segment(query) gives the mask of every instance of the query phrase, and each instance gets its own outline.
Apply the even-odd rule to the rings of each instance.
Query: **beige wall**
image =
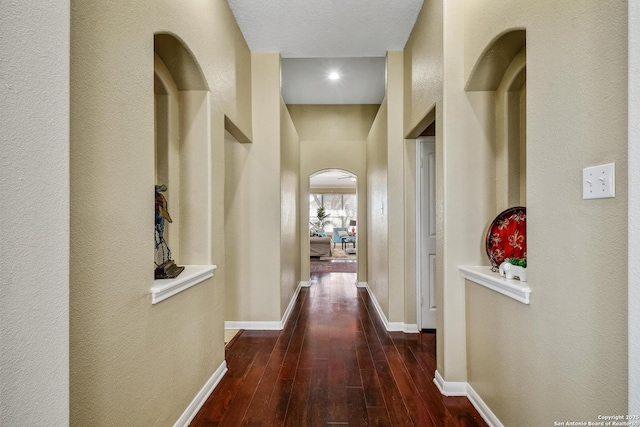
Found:
[[[640,256],[640,123],[635,120],[628,120],[629,145],[628,149],[629,193],[629,205],[628,209],[629,221],[629,249],[628,253],[629,285],[628,319],[629,335],[628,353],[629,357],[629,379],[628,383],[629,401],[627,414],[640,414],[640,309],[640,264],[635,262]],[[637,117],[640,113],[640,2],[629,2],[629,60],[628,117]]]
[[[365,140],[369,132],[371,125],[380,105],[375,104],[355,105],[308,105],[292,104],[288,107],[298,133],[302,140]]]
[[[388,230],[389,308],[387,315],[388,320],[392,322],[404,322],[406,313],[405,296],[408,285],[405,281],[405,192],[405,144],[403,128],[404,120],[403,102],[404,94],[403,80],[404,76],[404,65],[403,52],[387,52],[387,88],[386,92],[387,110],[387,166]],[[415,323],[415,309],[413,315],[413,323]],[[415,295],[415,281],[412,286]]]
[[[456,1],[445,4],[443,11],[445,33],[443,41],[444,50],[443,75],[442,151],[437,156],[442,155],[442,187],[443,207],[442,218],[443,250],[437,254],[442,257],[443,279],[440,330],[444,333],[442,345],[442,357],[438,361],[438,371],[446,381],[465,381],[467,377],[465,347],[465,288],[458,269],[459,265],[482,265],[488,262],[484,248],[484,238],[488,224],[494,215],[495,193],[495,162],[493,154],[493,133],[482,127],[482,123],[495,123],[494,93],[485,92],[465,92],[463,79],[464,59],[463,21],[464,17],[463,1]]]
[[[414,169],[415,155],[415,139],[435,119],[436,125],[436,296],[437,313],[437,352],[438,367],[442,375],[444,371],[445,338],[444,303],[445,299],[444,286],[444,179],[443,111],[443,2],[436,0],[426,0],[403,52],[404,62],[404,101],[404,135],[408,138],[405,142],[405,271],[405,323],[416,323],[416,262],[415,239],[416,234],[415,197],[415,189],[417,173]],[[457,307],[458,312],[463,308]]]
[[[280,294],[281,266],[280,246],[281,240],[281,199],[280,98],[280,58],[278,53],[252,53],[253,125],[253,142],[249,144],[227,143],[225,197],[225,242],[227,267],[225,321],[279,321],[281,317],[281,298]]]
[[[251,135],[251,107],[250,54],[226,2],[167,3],[146,0],[135,2],[99,2],[71,1],[71,159],[70,365],[71,425],[172,425],[224,359],[223,339],[224,285],[224,116],[228,116],[247,135]],[[215,277],[156,305],[151,305],[149,291],[152,285],[153,230],[154,138],[153,89],[154,33],[163,31],[177,35],[193,53],[214,96],[208,100],[211,158],[209,224],[211,234],[208,263],[220,265]]]
[[[550,424],[555,420],[595,420],[599,413],[626,413],[627,409],[627,133],[626,129],[627,69],[627,3],[623,1],[606,2],[576,1],[570,3],[486,0],[465,3],[464,40],[465,81],[484,48],[496,37],[509,28],[524,27],[527,33],[527,181],[529,286],[533,289],[531,305],[525,306],[472,284],[467,285],[467,304],[469,382],[505,425],[537,426]],[[581,168],[609,162],[616,162],[616,198],[590,201],[581,199]],[[567,263],[578,268],[566,269]]]
[[[366,147],[367,175],[367,231],[369,236],[368,241],[368,285],[375,296],[383,312],[389,319],[389,288],[388,203],[387,178],[388,170],[387,162],[388,112],[386,98],[381,105],[368,137]]]
[[[308,200],[308,174],[334,166],[358,174],[359,214],[360,246],[359,281],[367,280],[388,319],[410,321],[410,221],[407,216],[412,141],[399,144],[403,136],[411,137],[433,111],[437,122],[437,235],[438,369],[447,381],[468,381],[505,425],[535,426],[569,418],[587,419],[603,413],[626,413],[627,388],[626,161],[626,2],[487,0],[475,2],[426,0],[404,53],[390,53],[389,94],[374,119],[378,107],[365,106],[349,115],[335,109],[335,116],[309,106],[289,106],[300,140],[299,201]],[[71,2],[71,107],[70,388],[71,425],[145,425],[173,423],[223,359],[222,332],[226,278],[248,287],[230,310],[240,320],[279,320],[292,285],[296,259],[284,259],[273,246],[297,238],[279,230],[293,221],[283,206],[247,215],[245,211],[278,199],[293,184],[295,163],[276,142],[291,144],[296,138],[280,108],[278,54],[254,55],[252,59],[225,1],[172,4],[144,1],[133,3]],[[214,95],[207,102],[210,127],[210,223],[209,262],[220,265],[216,277],[153,307],[149,304],[153,167],[153,33],[158,31],[174,33],[192,50]],[[529,283],[533,290],[530,307],[460,280],[457,265],[488,263],[482,247],[483,234],[495,213],[494,93],[463,91],[480,54],[496,36],[513,27],[527,29],[527,179]],[[617,198],[584,202],[580,196],[580,173],[583,166],[616,162]],[[224,143],[225,116],[254,144]],[[406,252],[404,269],[390,271],[390,248]],[[299,203],[299,242],[306,237],[308,208]],[[254,265],[244,278],[224,250]],[[308,246],[302,242],[300,276],[308,278]],[[399,295],[389,286],[389,274],[406,276]],[[389,235],[390,227],[405,221],[404,243]],[[556,260],[561,259],[589,267],[571,272]],[[268,285],[255,292],[254,276],[268,277]],[[261,259],[269,248],[275,255]]]
[[[280,297],[280,315],[283,315],[300,281],[301,273],[301,255],[298,249],[300,245],[300,210],[301,200],[299,196],[300,191],[300,143],[299,138],[284,101],[280,97],[281,143],[280,151],[281,161],[281,244],[280,253],[281,260],[280,283],[281,288]]]
[[[308,203],[309,193],[309,175],[325,169],[344,169],[357,175],[358,213],[358,281],[367,281],[367,254],[368,250],[367,215],[367,184],[366,141],[369,130],[379,108],[379,105],[289,105],[288,109],[301,141],[300,156],[300,192],[301,274],[302,280],[309,280],[309,207]]]
[[[201,91],[189,90],[180,93],[180,168],[180,206],[179,223],[181,242],[178,261],[185,264],[194,265],[205,265],[211,263],[211,228],[209,219],[211,215],[211,201],[210,160],[211,156],[209,143],[211,139],[210,110],[210,95],[208,91]],[[175,209],[171,204],[170,211]]]
[[[47,1],[29,0],[17,2],[2,2],[0,17],[0,64],[1,86],[0,143],[3,149],[0,158],[0,216],[3,225],[0,229],[0,358],[0,423],[4,426],[69,426],[69,170],[69,99],[70,93],[69,70],[70,0]]]
[[[404,53],[404,124],[405,136],[418,126],[428,114],[433,112],[435,105],[440,103],[442,98],[443,60],[443,0],[425,0],[413,30],[405,46]],[[419,131],[423,130],[429,123],[424,123]]]
[[[154,106],[156,119],[154,124],[155,164],[155,185],[164,185],[168,188],[164,194],[171,212],[172,226],[166,228],[164,236],[172,252],[176,264],[183,262],[180,256],[180,209],[173,209],[180,206],[180,108],[179,110],[180,93],[170,72],[160,57],[155,53],[154,58]]]

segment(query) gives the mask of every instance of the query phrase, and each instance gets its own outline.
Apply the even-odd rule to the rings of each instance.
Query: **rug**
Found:
[[[322,261],[334,260],[338,259],[343,260],[356,260],[358,255],[354,254],[347,254],[342,248],[342,244],[337,244],[331,248],[332,256],[330,257],[320,257],[319,260]]]
[[[312,258],[310,262],[310,273],[312,274],[332,273],[336,272],[345,273],[357,273],[357,262],[354,260],[340,259],[332,260],[328,260],[322,261]]]

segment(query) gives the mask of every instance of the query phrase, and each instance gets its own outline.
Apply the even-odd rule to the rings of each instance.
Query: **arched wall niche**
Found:
[[[521,205],[526,207],[526,31],[522,29],[513,29],[500,34],[489,43],[476,63],[467,83],[466,91],[495,91],[496,122],[486,123],[489,133],[495,135],[495,181],[496,213],[509,207]]]
[[[174,260],[180,259],[180,240],[179,236],[180,210],[175,208],[180,207],[179,188],[180,184],[179,163],[179,93],[172,76],[165,64],[158,55],[154,53],[154,135],[155,185],[166,185],[168,189],[164,195],[167,200],[173,223],[165,231],[165,238],[173,253]]]
[[[526,30],[521,28],[504,31],[492,40],[484,50],[475,64],[471,72],[465,88],[466,91],[495,91],[498,87],[507,69],[510,65],[515,57],[526,45]]]
[[[165,195],[173,222],[166,227],[165,234],[176,264],[211,265],[211,219],[209,213],[211,209],[211,158],[210,97],[209,88],[198,62],[186,45],[175,35],[162,33],[154,35],[154,89],[155,183],[167,185],[168,189]]]
[[[496,119],[499,130],[496,134],[496,145],[503,154],[503,159],[497,162],[497,166],[501,164],[503,177],[497,180],[497,195],[502,196],[497,199],[497,209],[502,209],[512,206],[526,206],[526,49],[525,47],[516,55],[505,73],[496,93]]]
[[[210,90],[201,68],[192,52],[184,42],[177,35],[169,33],[156,33],[154,36],[154,51],[162,60],[171,74],[179,90],[191,90],[208,91]]]

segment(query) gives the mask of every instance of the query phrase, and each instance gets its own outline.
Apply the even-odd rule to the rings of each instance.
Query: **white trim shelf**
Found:
[[[491,267],[487,266],[460,266],[459,269],[465,279],[490,289],[525,304],[529,304],[531,289],[523,282],[513,279],[507,279],[491,271]]]
[[[155,304],[179,293],[213,276],[218,265],[186,265],[184,270],[178,277],[171,279],[160,279],[154,280],[154,286],[150,289],[151,297],[151,303]]]

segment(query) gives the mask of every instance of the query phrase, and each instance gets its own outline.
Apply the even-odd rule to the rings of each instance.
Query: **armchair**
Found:
[[[344,227],[335,227],[337,228],[333,228],[333,246],[335,249],[335,244],[338,243],[342,244],[343,243],[345,238],[349,237],[348,230],[348,228]],[[340,233],[340,231],[344,232],[345,233]]]

